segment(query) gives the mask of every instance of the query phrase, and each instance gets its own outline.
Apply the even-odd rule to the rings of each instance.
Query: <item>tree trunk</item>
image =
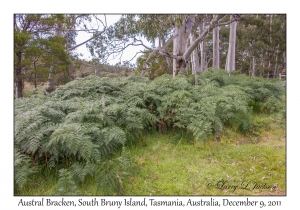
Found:
[[[47,84],[46,89],[46,90],[49,94],[50,92],[54,91],[54,87],[53,74],[53,66],[51,66],[49,72]]]
[[[191,59],[191,63],[192,67],[191,65],[192,73],[194,76],[196,73],[195,67],[194,58],[193,54],[192,53]]]
[[[185,20],[183,20],[182,25],[178,27],[175,28],[174,33],[178,32],[178,36],[173,40],[173,54],[177,56],[182,56],[185,51],[186,51],[187,47],[187,42],[188,40],[186,36],[188,35],[185,32]],[[183,59],[177,60],[178,59],[173,59],[173,77],[175,77],[178,73],[180,68],[184,68],[186,67],[186,63]]]
[[[275,66],[274,71],[273,78],[276,78],[277,74],[278,65],[277,60],[278,62],[278,52],[277,50],[275,61]]]
[[[198,49],[196,48],[192,53],[191,59],[192,61],[192,70],[193,74],[199,73],[200,71],[200,66],[199,62]],[[191,32],[190,39],[190,43],[193,43],[195,39],[195,35],[192,33]]]
[[[282,66],[282,69],[285,70],[286,68],[286,52],[283,52]]]
[[[23,96],[23,83],[21,79],[17,78],[16,79],[16,98],[22,98]]]
[[[225,69],[229,73],[235,70],[235,52],[236,38],[236,34],[237,22],[235,21],[230,24],[230,30],[229,45],[227,57]],[[231,16],[231,21],[233,18],[233,16]]]
[[[190,35],[193,23],[193,20],[195,15],[191,15],[186,19],[188,20],[183,19],[181,25],[177,27],[175,23],[174,30],[173,29],[174,37],[177,33],[178,35],[173,41],[173,55],[178,56],[183,56],[187,49],[188,43],[188,39]],[[173,59],[173,77],[175,77],[178,73],[180,68],[186,68],[186,60],[188,59]]]
[[[269,66],[268,64],[269,71],[268,75],[270,75],[267,77],[272,77],[274,73],[273,70],[274,70],[273,67],[274,69],[273,64],[273,52],[272,41],[273,43],[272,36],[272,19],[273,15],[271,14],[269,18],[270,26],[270,30],[269,28],[270,33],[269,38],[270,46],[269,53],[268,57],[269,55]]]
[[[200,72],[200,66],[199,61],[198,50],[196,47],[195,49],[192,53],[191,59],[192,61],[192,71],[195,76],[195,86],[198,86],[198,75]],[[195,40],[195,35],[192,33],[191,32],[190,39],[190,43],[193,43]]]
[[[176,59],[173,58],[173,67],[172,65],[173,69],[173,77],[174,77],[176,76],[178,72],[176,71],[178,71],[176,67]],[[176,55],[177,43],[177,41],[178,35],[175,39],[174,37],[173,44],[173,55]],[[178,28],[176,27],[174,27],[173,32],[173,36],[174,36],[178,34]]]
[[[200,44],[201,61],[200,73],[201,72],[205,71],[206,63],[206,54],[205,47],[205,43],[203,40]]]
[[[220,63],[219,52],[219,26],[218,26],[213,29],[213,68],[219,69],[220,68],[219,63]],[[214,17],[217,16],[219,15],[214,15]]]
[[[255,76],[256,64],[256,58],[257,57],[253,56],[252,63],[252,73],[251,77]]]
[[[187,47],[187,41],[193,25],[194,23],[194,16],[196,15],[189,15],[187,19],[182,21],[182,24],[179,26],[176,24],[173,25],[173,36],[171,41],[173,41],[173,53],[174,54],[170,55],[166,53],[160,52],[157,50],[151,52],[154,53],[158,53],[164,56],[171,57],[173,58],[173,78],[177,75],[180,68],[185,68],[188,60],[190,57],[193,51],[198,47],[200,42],[207,36],[211,29],[212,29],[221,25],[225,25],[229,24],[233,21],[236,21],[236,19],[232,19],[228,22],[224,23],[218,23],[218,21],[222,19],[225,15],[221,15],[215,16],[205,28],[200,35],[196,38],[194,42],[192,43]],[[145,70],[146,66],[147,65],[143,65],[143,70],[141,74],[142,75]],[[148,58],[152,56],[152,54],[148,56]]]
[[[50,93],[54,91],[54,87],[53,74],[54,73],[53,70],[53,66],[50,66],[48,77],[48,79],[46,89],[47,92]]]
[[[37,63],[36,59],[34,62],[34,85],[36,90],[37,86],[37,75],[36,71],[37,67],[36,69],[36,61]]]
[[[16,72],[15,79],[16,77],[15,82],[15,83],[16,91],[15,89],[16,94],[16,98],[22,98],[23,96],[23,84],[22,69],[21,65],[22,59],[22,52],[15,53],[17,54],[18,63],[17,61],[17,66],[15,68]]]
[[[263,69],[262,73],[262,77],[264,77],[264,73],[265,65],[265,59],[263,54],[262,61],[262,65]]]
[[[252,61],[250,56],[249,58],[249,78],[251,78],[252,66]]]

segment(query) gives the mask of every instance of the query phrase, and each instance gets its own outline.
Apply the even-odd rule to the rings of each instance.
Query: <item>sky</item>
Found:
[[[130,60],[136,55],[136,51],[137,52],[144,49],[144,47],[140,46],[130,46],[125,50],[124,51],[121,61],[122,62],[126,60]],[[82,54],[84,55],[79,57],[82,59],[88,60],[92,59],[92,57],[90,53],[87,49],[85,44],[76,49],[76,52],[80,54]],[[77,44],[83,42],[91,37],[91,35],[84,32],[79,32],[77,38],[76,37],[76,42]],[[120,19],[121,15],[106,15],[107,24],[108,26],[111,25],[116,22]],[[116,64],[116,63],[120,62],[120,59],[118,58],[115,59],[107,61],[112,65]],[[141,55],[142,54],[138,54],[131,62],[131,63],[135,64],[136,62],[137,57]],[[102,19],[100,20],[104,20],[104,16],[103,15],[99,15],[99,17]],[[145,43],[147,43],[146,39],[145,41],[144,39]]]

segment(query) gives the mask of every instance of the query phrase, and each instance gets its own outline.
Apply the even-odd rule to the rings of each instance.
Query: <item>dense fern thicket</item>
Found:
[[[152,81],[142,77],[114,78],[107,78],[92,76],[77,79],[60,87],[54,92],[46,96],[40,95],[15,100],[15,136],[14,140],[15,150],[15,191],[24,187],[29,176],[38,171],[43,171],[51,175],[58,174],[59,178],[56,191],[56,195],[75,195],[80,193],[76,185],[84,183],[87,176],[95,179],[100,190],[105,194],[124,193],[123,183],[130,176],[134,174],[138,169],[130,159],[130,155],[126,150],[125,146],[129,143],[134,144],[135,140],[142,138],[146,132],[153,131],[163,132],[167,130],[173,131],[178,130],[183,134],[190,133],[194,136],[194,140],[203,140],[209,135],[221,132],[227,125],[241,132],[251,132],[253,127],[251,120],[252,112],[278,112],[284,109],[281,102],[284,89],[276,81],[257,78],[250,79],[242,75],[229,75],[223,70],[212,70],[199,75],[199,86],[194,86],[194,77],[179,77],[173,78],[168,75],[161,76]]]

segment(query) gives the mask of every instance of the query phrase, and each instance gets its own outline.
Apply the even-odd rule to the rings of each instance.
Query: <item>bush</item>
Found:
[[[26,155],[28,164],[24,164],[30,171],[22,176],[24,170],[15,164],[16,176],[16,185],[22,187],[26,182],[27,177],[36,171],[30,168],[30,163],[39,163],[42,169],[53,170],[61,169],[57,189],[57,194],[64,194],[70,190],[63,186],[64,180],[76,184],[84,182],[86,175],[96,179],[99,188],[106,194],[122,193],[123,189],[122,184],[128,176],[133,175],[134,164],[127,153],[122,152],[130,140],[131,144],[137,139],[142,138],[144,134],[157,129],[161,132],[179,130],[183,133],[191,133],[196,140],[202,140],[213,133],[217,133],[227,126],[236,126],[237,130],[244,133],[251,130],[251,114],[252,109],[258,112],[277,112],[283,108],[280,104],[280,99],[283,92],[281,86],[271,80],[257,79],[249,79],[241,75],[234,75],[228,76],[225,71],[218,70],[205,72],[199,76],[199,86],[191,85],[191,77],[179,77],[173,78],[168,75],[158,77],[151,81],[143,77],[113,78],[106,78],[95,76],[77,79],[62,86],[58,87],[56,91],[46,96],[24,98],[15,100],[15,150],[22,155]],[[70,194],[79,194],[75,185],[71,190]],[[20,182],[19,177],[23,177]]]

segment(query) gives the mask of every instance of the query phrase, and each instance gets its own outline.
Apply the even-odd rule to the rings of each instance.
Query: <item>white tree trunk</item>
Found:
[[[187,49],[188,39],[188,35],[185,30],[185,20],[183,20],[182,25],[178,27],[176,27],[174,31],[177,31],[178,35],[173,41],[173,54],[178,56],[182,56],[186,50]],[[173,77],[174,77],[178,74],[179,68],[184,68],[186,67],[185,62],[184,60],[179,60],[175,59],[177,60],[173,60]]]
[[[192,73],[195,74],[200,72],[200,66],[199,62],[198,49],[196,48],[192,53],[191,57],[192,63]],[[193,43],[195,39],[195,35],[192,33],[190,36],[190,43]]]
[[[195,67],[193,55],[191,57],[192,73],[194,76],[196,72],[195,71]]]
[[[219,69],[220,68],[220,64],[218,63],[220,63],[219,52],[219,26],[218,26],[213,29],[213,68]],[[217,16],[219,15],[214,15],[214,17]]]
[[[225,70],[229,73],[235,70],[235,54],[236,38],[236,34],[237,22],[235,21],[230,24],[230,30],[229,45],[227,57],[226,62]],[[231,21],[233,19],[232,15],[231,17]]]
[[[192,71],[194,75],[195,73],[195,86],[198,86],[198,75],[200,72],[200,68],[198,52],[198,48],[194,48],[196,49],[192,52],[191,58],[192,62]],[[190,36],[190,43],[193,43],[195,40],[195,36],[196,35],[192,34]]]
[[[205,43],[203,40],[200,44],[200,49],[201,59],[201,63],[200,72],[201,72],[205,71],[206,63],[206,54],[205,47],[206,49]]]
[[[173,44],[173,55],[176,55],[176,51],[178,47],[177,46],[178,43],[177,42],[178,35],[175,39],[174,37]],[[176,59],[173,59],[173,76],[174,78],[177,74],[176,61]],[[178,33],[178,28],[176,27],[174,27],[173,32],[173,36],[177,35]]]
[[[200,46],[201,62],[200,70],[202,73],[205,69],[206,65],[206,47],[204,39],[200,42]],[[201,32],[205,31],[205,22],[203,21],[202,25]]]
[[[178,56],[183,56],[184,54],[187,50],[188,44],[188,40],[191,33],[191,31],[193,24],[193,20],[195,15],[188,15],[190,16],[186,19],[188,20],[183,19],[181,25],[177,27],[175,23],[173,34],[174,32],[174,37],[177,33],[178,35],[173,41],[173,55]],[[186,60],[188,59],[173,59],[173,77],[175,77],[177,75],[180,68],[185,68],[186,66]]]

